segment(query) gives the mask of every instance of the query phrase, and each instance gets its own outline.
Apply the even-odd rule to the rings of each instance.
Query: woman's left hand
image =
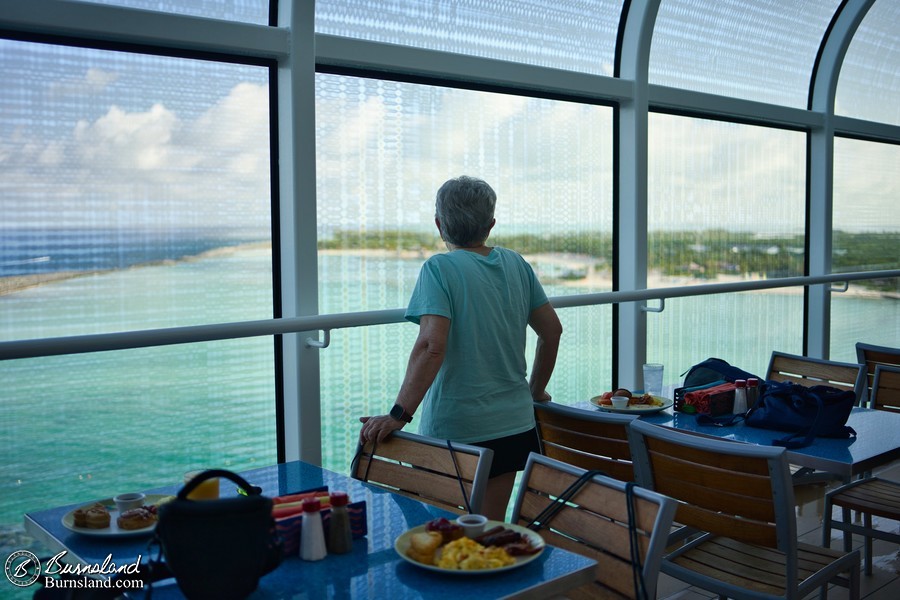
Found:
[[[380,416],[364,416],[359,419],[363,424],[359,436],[360,443],[364,444],[368,441],[372,441],[381,442],[389,436],[393,431],[401,429],[406,423],[387,415]]]

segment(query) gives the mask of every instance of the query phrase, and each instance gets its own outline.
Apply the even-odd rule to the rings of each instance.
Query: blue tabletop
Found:
[[[322,561],[308,562],[288,556],[279,568],[262,578],[252,598],[296,598],[299,594],[311,598],[409,598],[459,600],[463,598],[502,598],[522,594],[533,597],[563,593],[566,589],[592,580],[594,561],[577,554],[547,546],[539,558],[528,564],[501,574],[442,574],[419,568],[400,558],[394,550],[394,540],[407,530],[440,516],[455,518],[452,514],[435,507],[367,485],[343,475],[301,462],[293,462],[241,473],[250,483],[262,487],[264,495],[275,496],[325,486],[332,490],[348,491],[352,501],[367,501],[368,536],[355,540],[352,553],[345,555],[331,555]],[[62,517],[78,505],[25,514],[26,529],[53,548],[66,549],[71,555],[67,560],[91,564],[100,564],[110,555],[117,564],[133,563],[138,555],[147,558],[148,537],[116,539],[92,537],[70,531],[61,525]],[[153,598],[182,598],[176,586],[170,585],[154,585]],[[235,494],[233,483],[221,483],[221,496]],[[176,493],[176,487],[147,491],[151,493]],[[555,583],[538,593],[538,588],[547,586],[548,582]]]
[[[792,464],[834,474],[846,479],[900,458],[900,413],[855,407],[846,423],[858,433],[850,439],[816,438],[812,444],[803,448],[788,450],[789,459]],[[749,443],[770,446],[772,441],[787,436],[787,432],[748,427],[741,422],[727,427],[698,423],[696,415],[678,412],[669,408],[653,414],[641,415],[641,420],[686,431]],[[600,410],[586,402],[576,406],[587,410]]]

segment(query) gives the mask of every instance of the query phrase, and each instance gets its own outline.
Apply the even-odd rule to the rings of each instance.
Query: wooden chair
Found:
[[[865,384],[865,372],[863,366],[859,364],[838,362],[795,355],[774,351],[771,356],[766,376],[766,380],[788,381],[809,387],[820,385],[827,385],[844,390],[852,390],[856,397],[856,404],[860,406]],[[819,483],[835,479],[834,475],[808,468],[800,468],[794,471],[794,485]]]
[[[877,365],[875,369],[871,394],[870,408],[895,412],[900,412],[900,366]]]
[[[633,486],[633,514],[636,527],[642,579],[647,598],[655,598],[660,564],[675,510],[675,502],[661,495],[606,476],[594,475],[561,508],[557,514],[538,530],[548,544],[585,555],[598,561],[595,582],[566,592],[566,598],[638,598],[633,569],[626,486]],[[585,470],[532,452],[525,468],[512,513],[512,522],[527,526],[555,499],[583,474]]]
[[[351,464],[351,477],[442,508],[459,514],[469,512],[477,513],[481,511],[493,455],[493,450],[460,443],[452,443],[452,450],[446,440],[398,431],[381,443],[368,442],[358,450]]]
[[[729,599],[776,598],[797,599],[806,597],[820,587],[823,597],[828,582],[849,586],[849,599],[859,599],[859,550],[846,553],[797,542],[793,484],[784,448],[757,445],[690,434],[636,420],[630,425],[629,434],[638,483],[679,501],[674,522],[683,526],[670,536],[670,543],[683,542],[663,558],[661,572]]]
[[[766,380],[789,381],[809,387],[817,385],[827,385],[844,390],[852,390],[856,394],[857,404],[860,404],[865,384],[865,370],[862,364],[845,363],[788,354],[776,351],[771,354]]]
[[[563,406],[552,402],[534,402],[535,417],[543,455],[588,470],[598,470],[613,478],[623,481],[634,481],[634,476],[627,436],[628,424],[639,416],[590,411]]]
[[[874,528],[873,517],[896,521],[900,521],[900,483],[875,477],[869,477],[864,479],[855,481],[828,492],[825,497],[823,528],[823,545],[829,548],[831,541],[831,528],[844,531],[844,548],[847,552],[852,546],[852,534],[856,533],[864,537],[864,567],[866,575],[871,575],[872,569],[873,539],[880,539],[900,544],[900,533]],[[873,407],[884,406],[884,402],[890,404],[885,409],[900,412],[900,368],[877,365],[875,372],[871,398]],[[851,511],[856,511],[862,515],[862,525],[855,524],[851,517]],[[841,521],[835,521],[832,514],[834,505],[841,508]]]
[[[880,365],[896,367],[900,367],[900,348],[895,348],[862,343],[861,342],[856,344],[857,361],[865,366],[866,378],[866,382],[864,388],[862,402],[864,406],[871,397],[871,391],[874,381],[876,367]]]

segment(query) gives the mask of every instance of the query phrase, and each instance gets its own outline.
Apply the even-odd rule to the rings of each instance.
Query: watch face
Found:
[[[390,416],[395,419],[407,422],[411,422],[411,418],[405,413],[405,411],[402,406],[395,404],[390,411]]]

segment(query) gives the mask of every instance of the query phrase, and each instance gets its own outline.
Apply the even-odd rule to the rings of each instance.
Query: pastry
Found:
[[[111,518],[108,509],[103,505],[99,503],[95,504],[75,510],[73,514],[74,526],[93,529],[102,529],[110,526]]]
[[[147,507],[141,507],[126,511],[117,518],[117,524],[120,529],[127,530],[134,530],[146,528],[154,524],[158,517]]]
[[[433,565],[435,553],[442,543],[443,539],[442,535],[435,531],[424,531],[410,536],[410,545],[406,553],[409,557],[418,562],[429,565]]]

